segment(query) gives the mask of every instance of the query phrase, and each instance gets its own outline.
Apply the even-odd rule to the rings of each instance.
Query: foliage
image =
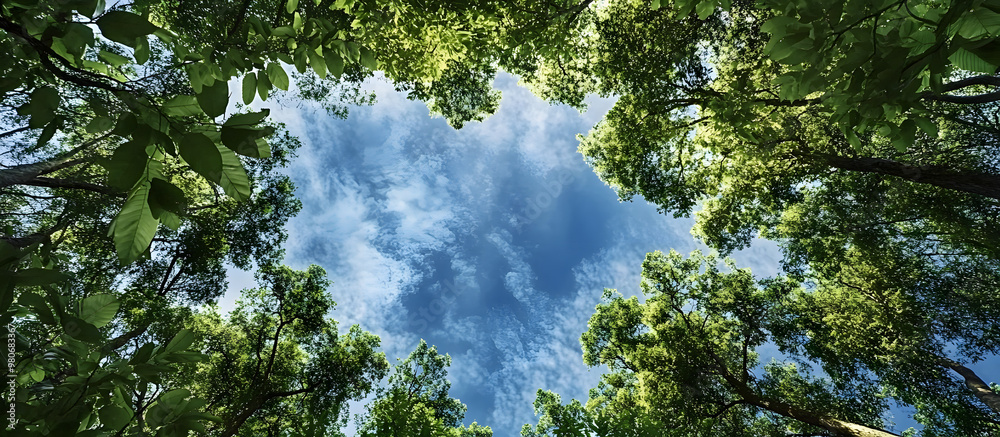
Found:
[[[377,351],[379,338],[353,325],[347,333],[338,335],[336,322],[327,317],[334,304],[326,294],[328,282],[322,269],[315,265],[301,272],[283,266],[262,268],[259,278],[266,288],[244,290],[235,310],[223,317],[214,306],[193,318],[200,349],[208,355],[208,360],[195,372],[184,376],[192,390],[209,401],[209,411],[221,418],[219,424],[209,429],[212,435],[225,436],[291,433],[308,436],[337,435],[347,418],[347,401],[363,398],[385,374],[388,366],[383,354]]]
[[[674,252],[648,254],[643,266],[642,289],[645,299],[625,298],[608,289],[581,340],[586,364],[607,366],[610,371],[591,393],[586,409],[576,401],[562,406],[557,395],[540,391],[535,406],[540,417],[537,427],[526,425],[522,435],[603,435],[642,431],[639,435],[804,435],[890,436],[882,417],[892,402],[915,407],[923,436],[985,436],[995,434],[998,411],[994,403],[1000,396],[990,391],[975,373],[957,362],[993,352],[996,323],[983,320],[982,329],[969,329],[952,324],[956,320],[996,319],[994,302],[975,308],[943,308],[934,306],[940,299],[960,295],[975,299],[995,300],[994,294],[980,288],[982,277],[967,277],[968,272],[933,272],[938,266],[899,259],[892,265],[878,265],[879,260],[860,255],[841,277],[820,279],[804,286],[789,278],[755,280],[748,270],[728,264],[728,271],[720,271],[716,258],[695,252],[686,258]],[[757,358],[771,343],[779,348],[771,362],[761,365]],[[616,421],[615,417],[630,414],[643,420]],[[899,274],[890,278],[881,273],[890,268]],[[637,428],[627,423],[649,424]]]
[[[434,347],[422,341],[410,355],[395,366],[387,386],[381,389],[375,400],[368,405],[366,413],[359,417],[358,436],[397,437],[491,437],[492,429],[474,423],[464,428],[461,423],[467,407],[447,394],[451,384],[446,378],[451,359],[449,355],[440,355]]]

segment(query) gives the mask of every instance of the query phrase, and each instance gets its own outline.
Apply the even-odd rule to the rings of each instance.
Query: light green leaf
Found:
[[[222,158],[222,173],[219,182],[226,194],[238,200],[243,200],[249,198],[251,191],[248,177],[238,156],[230,150],[222,146],[218,146],[218,150]]]
[[[297,8],[298,0],[288,0],[286,4],[286,12],[291,13]]]
[[[289,86],[289,79],[286,73],[279,63],[269,63],[266,69],[267,76],[271,84],[282,90],[287,90]]]
[[[178,95],[165,102],[162,107],[165,113],[169,115],[182,116],[190,116],[204,114],[204,112],[199,104],[198,100],[194,96],[182,95]]]
[[[120,306],[119,302],[113,295],[107,294],[100,294],[84,298],[80,303],[80,308],[79,317],[83,320],[99,328],[105,325],[111,321],[117,313]]]
[[[129,195],[121,211],[112,223],[112,229],[116,249],[120,262],[124,265],[130,264],[139,258],[148,249],[156,230],[158,222],[153,216],[148,204],[150,185],[148,181],[136,186]]]
[[[700,20],[704,20],[714,13],[715,9],[715,5],[714,1],[710,0],[702,0],[697,3],[696,9],[698,16]]]
[[[963,48],[959,48],[956,52],[949,57],[949,60],[956,66],[964,70],[978,72],[988,73],[992,74],[996,72],[998,66],[988,62],[975,54]]]

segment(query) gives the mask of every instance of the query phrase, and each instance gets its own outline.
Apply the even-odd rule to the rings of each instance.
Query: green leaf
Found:
[[[164,349],[162,353],[171,353],[186,350],[193,344],[195,337],[193,332],[188,329],[182,329],[177,333]]]
[[[958,34],[968,40],[976,40],[985,37],[995,37],[1000,35],[1000,15],[986,8],[975,8],[964,14],[958,22]]]
[[[936,124],[931,120],[925,117],[917,117],[913,119],[917,126],[928,135],[935,138],[938,136],[938,128]]]
[[[50,87],[40,87],[31,92],[29,102],[16,109],[19,115],[30,115],[29,128],[41,128],[51,121],[55,118],[55,111],[58,107],[60,102],[59,92],[54,88]]]
[[[186,208],[187,200],[182,190],[169,182],[159,178],[153,178],[151,181],[151,190],[149,199],[151,210],[156,218],[160,219],[163,212],[183,213]]]
[[[44,127],[37,140],[36,143],[39,147],[43,146],[48,143],[48,141],[52,139],[55,134],[62,126],[62,122],[61,117],[57,117],[51,121]]]
[[[146,152],[146,144],[133,140],[122,144],[115,151],[108,165],[108,181],[109,185],[123,191],[128,190],[133,187],[142,175],[150,156]]]
[[[264,71],[257,71],[257,85],[258,93],[262,100],[266,100],[269,92],[271,88],[271,83]]]
[[[45,373],[43,369],[35,367],[33,370],[29,372],[29,376],[33,381],[37,382],[41,382],[44,378]]]
[[[104,0],[81,0],[75,4],[74,8],[81,14],[89,18],[93,18],[104,11],[105,5]]]
[[[265,142],[262,150],[257,140],[273,134],[273,129],[253,127],[269,115],[269,110],[266,109],[260,112],[240,114],[235,115],[225,122],[221,130],[221,138],[224,145],[231,150],[241,155],[259,158],[270,156],[270,151]]]
[[[659,0],[652,0],[651,5],[651,9],[654,10],[658,10],[661,6],[661,1]]]
[[[288,0],[286,4],[286,8],[285,8],[288,13],[291,13],[297,8],[298,0]]]
[[[212,140],[203,134],[191,132],[185,135],[178,144],[179,151],[181,156],[193,170],[212,182],[219,183],[223,169],[223,164],[222,157],[219,153],[219,149]]]
[[[94,133],[103,132],[108,130],[114,127],[115,123],[112,119],[108,117],[98,116],[93,119],[85,128],[86,132],[90,133]]]
[[[996,72],[998,66],[988,62],[975,54],[963,48],[959,48],[956,52],[949,57],[949,60],[956,66],[964,70],[978,72],[988,73],[992,74]]]
[[[243,200],[249,198],[251,191],[248,177],[237,155],[227,148],[219,146],[218,149],[222,158],[222,173],[219,182],[226,194],[238,200]]]
[[[127,136],[137,128],[137,120],[134,114],[126,111],[119,116],[114,129],[111,133],[121,136]]]
[[[71,337],[92,344],[100,343],[103,338],[98,328],[73,315],[68,314],[64,314],[60,320],[65,333]]]
[[[130,264],[139,258],[148,248],[156,231],[158,222],[153,216],[148,204],[148,199],[150,186],[150,182],[144,182],[136,187],[130,194],[121,211],[112,223],[112,231],[119,260],[124,265]]]
[[[245,75],[243,79],[242,86],[242,99],[244,104],[248,105],[252,103],[255,95],[257,91],[257,79],[254,73],[250,72]]]
[[[358,62],[360,58],[360,46],[353,42],[348,41],[346,44],[347,53],[349,58],[353,62]]]
[[[343,59],[340,54],[333,50],[331,50],[326,52],[324,58],[327,68],[327,70],[337,78],[340,78],[344,70],[345,65]]]
[[[198,352],[182,351],[170,353],[164,357],[165,361],[173,363],[186,363],[205,361],[209,356]]]
[[[360,60],[362,65],[370,70],[377,70],[377,65],[374,54],[371,50],[366,47],[360,47]]]
[[[321,79],[325,79],[327,74],[327,66],[326,62],[323,57],[315,51],[311,50],[307,52],[309,64]]]
[[[261,158],[270,156],[269,148],[261,149],[257,141],[258,140],[274,133],[270,128],[260,128],[241,126],[224,126],[221,130],[221,138],[224,145],[229,149],[241,155],[256,158]]]
[[[141,16],[128,12],[115,10],[117,11],[109,11],[97,20],[97,24],[105,38],[134,48],[136,44],[137,39],[153,33],[159,28],[149,22]]]
[[[279,63],[269,63],[266,69],[267,76],[271,84],[282,90],[287,90],[289,86],[289,79],[286,73]]]
[[[169,115],[182,116],[192,116],[206,113],[202,109],[199,102],[195,96],[183,95],[178,95],[165,102],[162,106],[165,113]]]
[[[207,115],[214,118],[223,114],[228,106],[228,84],[224,81],[219,80],[210,86],[203,86],[202,92],[198,93],[196,97],[198,103]]]
[[[147,38],[136,38],[135,48],[133,52],[133,56],[137,63],[141,65],[146,63],[150,56],[150,50]]]
[[[896,138],[893,139],[892,144],[897,151],[901,153],[905,153],[909,147],[914,144],[917,126],[913,119],[905,119],[901,125]]]
[[[702,0],[697,3],[696,9],[698,16],[700,20],[704,20],[714,13],[715,9],[715,5],[714,1],[708,0]]]
[[[116,430],[125,427],[132,419],[132,414],[126,409],[113,404],[109,404],[99,410],[99,416],[101,423],[105,425],[107,429]]]
[[[99,57],[114,67],[118,67],[125,64],[129,63],[130,59],[126,57],[105,50],[101,50],[98,54]]]
[[[117,313],[120,306],[119,302],[113,295],[107,294],[100,294],[84,298],[80,303],[80,308],[79,315],[82,320],[93,325],[98,328],[102,327],[111,321]]]
[[[49,325],[56,325],[57,323],[54,315],[42,296],[31,292],[24,292],[18,299],[18,303],[33,310],[33,313],[40,322]]]

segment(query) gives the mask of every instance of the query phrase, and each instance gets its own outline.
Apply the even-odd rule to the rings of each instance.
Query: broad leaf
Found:
[[[123,265],[128,264],[138,259],[148,248],[156,231],[158,222],[153,216],[148,204],[150,186],[149,182],[143,182],[132,190],[121,211],[112,223],[112,232],[117,253],[120,261]]]
[[[212,182],[219,183],[223,169],[223,164],[222,157],[219,153],[219,149],[212,140],[205,135],[200,133],[187,133],[178,144],[179,151],[181,156],[193,170]]]
[[[219,182],[226,194],[238,200],[241,200],[249,198],[251,190],[249,179],[238,156],[226,147],[219,146],[217,150],[219,151],[222,159],[222,173]]]
[[[102,327],[111,321],[117,313],[120,305],[119,301],[112,295],[108,294],[100,294],[84,298],[80,303],[79,317],[86,322],[91,324],[98,328]]]
[[[289,86],[289,79],[286,73],[279,63],[269,63],[266,69],[267,77],[272,85],[282,90],[287,90]]]
[[[96,22],[104,37],[111,40],[135,48],[137,39],[153,33],[159,28],[140,16],[129,12],[115,10],[109,12],[100,17]]]
[[[228,105],[228,101],[229,97],[228,92],[228,84],[224,81],[216,81],[210,86],[203,86],[201,92],[196,95],[197,101],[206,114],[213,118],[222,115],[225,111]]]

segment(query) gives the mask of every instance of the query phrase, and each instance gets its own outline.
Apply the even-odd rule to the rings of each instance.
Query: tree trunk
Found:
[[[842,420],[813,411],[806,410],[781,402],[759,397],[753,393],[749,393],[745,398],[749,403],[786,417],[790,418],[831,431],[834,435],[848,437],[899,437],[899,435],[880,429],[873,428]]]
[[[833,433],[833,435],[847,437],[900,437],[899,435],[880,429],[874,428],[846,421],[815,411],[811,411],[776,400],[759,396],[747,383],[734,375],[725,364],[724,360],[713,351],[709,350],[709,354],[716,361],[717,369],[723,378],[743,399],[746,403],[798,421],[824,429]]]
[[[913,182],[927,184],[957,191],[980,195],[1000,200],[1000,175],[990,174],[960,174],[944,168],[935,166],[916,166],[896,161],[877,158],[854,158],[832,155],[826,155],[821,158],[827,164],[838,169],[887,175],[899,177]]]
[[[1000,395],[995,392],[972,370],[956,362],[946,358],[940,358],[939,360],[942,365],[951,369],[963,377],[966,385],[979,400],[994,412],[1000,413]]]

